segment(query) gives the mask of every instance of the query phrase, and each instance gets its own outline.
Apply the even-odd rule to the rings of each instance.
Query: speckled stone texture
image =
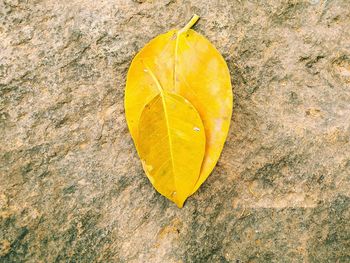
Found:
[[[350,0],[301,0],[145,1],[115,0],[105,1],[83,0],[0,0],[0,262],[264,262],[350,262]],[[133,56],[152,38],[175,27],[182,27],[195,12],[202,17],[194,28],[207,37],[223,55],[229,66],[235,98],[231,128],[221,157],[213,173],[198,191],[179,209],[155,191],[144,174],[126,125],[123,102],[126,74]]]

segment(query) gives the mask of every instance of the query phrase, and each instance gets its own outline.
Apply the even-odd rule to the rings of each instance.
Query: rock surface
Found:
[[[309,262],[350,262],[350,2],[346,0],[302,0],[146,1],[116,0],[108,1],[78,0],[0,0],[0,262]],[[202,17],[194,28],[212,41],[227,61],[231,73],[235,100],[230,132],[220,160],[212,175],[181,209],[155,192],[143,172],[125,122],[123,104],[123,94],[127,70],[134,55],[152,38],[175,27],[182,27],[194,12]]]

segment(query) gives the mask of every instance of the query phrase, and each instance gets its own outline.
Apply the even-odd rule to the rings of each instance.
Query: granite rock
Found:
[[[84,0],[0,0],[0,262],[339,262],[350,262],[350,2],[346,0],[213,0],[178,1]],[[198,192],[188,199],[183,209],[179,209],[155,191],[144,174],[126,125],[123,102],[126,73],[133,57],[151,38],[172,28],[183,26],[195,12],[202,17],[194,28],[207,37],[223,55],[230,69],[235,100],[230,131],[221,157],[214,171]]]

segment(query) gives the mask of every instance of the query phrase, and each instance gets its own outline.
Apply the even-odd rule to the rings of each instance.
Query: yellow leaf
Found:
[[[198,112],[203,123],[205,131],[206,141],[205,154],[201,169],[200,175],[192,191],[193,194],[207,178],[215,166],[222,150],[228,132],[232,111],[233,98],[229,72],[226,64],[223,58],[213,45],[203,36],[191,29],[194,23],[199,19],[196,14],[185,27],[179,30],[172,30],[153,39],[143,47],[133,60],[128,71],[125,95],[125,109],[128,126],[132,137],[136,145],[140,142],[138,135],[138,126],[141,114],[146,104],[159,94],[159,90],[149,71],[151,71],[163,89],[167,92],[178,94],[188,100]]]
[[[177,41],[178,48],[176,54],[176,82],[175,84],[177,92],[191,102],[192,105],[196,108],[200,115],[204,125],[206,134],[206,151],[201,171],[200,177],[192,193],[194,193],[207,178],[215,166],[219,158],[227,136],[231,119],[233,103],[233,97],[229,71],[226,63],[222,56],[210,42],[205,37],[190,29],[186,33],[178,34]]]
[[[161,91],[150,103],[145,106],[140,118],[138,128],[139,132],[137,146],[140,157],[145,171],[149,179],[158,192],[174,202],[181,208],[185,200],[191,194],[199,175],[205,149],[205,136],[203,124],[198,113],[190,103],[178,95]]]

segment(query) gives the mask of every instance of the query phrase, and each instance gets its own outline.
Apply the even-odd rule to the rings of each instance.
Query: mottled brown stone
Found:
[[[0,262],[269,262],[350,262],[350,2],[346,0],[300,0],[146,1],[116,0],[108,1],[78,0],[0,0]],[[213,174],[180,210],[154,190],[143,172],[125,122],[123,102],[126,73],[133,57],[150,39],[174,27],[183,26],[195,12],[202,17],[195,29],[206,36],[223,55],[230,69],[235,98],[231,128],[221,157]]]

